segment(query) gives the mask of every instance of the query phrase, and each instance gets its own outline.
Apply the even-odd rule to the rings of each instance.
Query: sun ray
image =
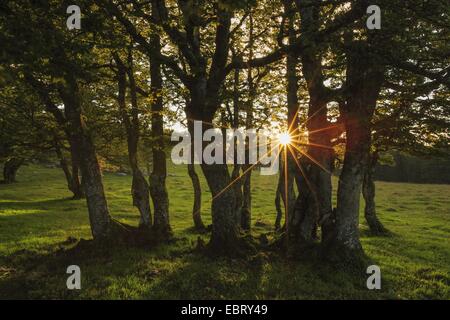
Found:
[[[314,117],[323,109],[327,107],[327,105],[325,105],[323,106],[317,110],[310,116],[301,124],[300,123],[299,127],[307,126],[305,125]]]
[[[316,202],[317,203],[318,203],[318,199],[316,191],[313,187],[308,177],[305,173],[303,168],[300,162],[298,162],[298,160],[294,155],[293,151],[289,146],[289,150],[293,156],[295,162],[301,173],[305,179],[306,183],[308,187],[312,193]]]
[[[294,145],[292,146],[302,154],[304,155],[314,163],[320,167],[320,168],[326,172],[331,175],[332,173],[324,167],[321,163],[316,160],[306,152],[297,147],[297,146]]]
[[[284,148],[284,172],[285,196],[285,219],[286,233],[288,233],[289,227],[288,222],[289,216],[288,189],[288,169],[287,154],[287,150],[288,144],[285,144],[283,150]]]
[[[312,130],[308,132],[309,134],[316,133],[329,130],[340,127],[342,125],[335,124],[337,125],[333,125],[326,127],[314,130]]]
[[[291,133],[292,127],[295,123],[298,117],[298,114],[300,110],[300,108],[297,108],[296,112],[295,112],[293,120],[292,119],[291,123],[288,128],[287,132],[290,133]],[[297,130],[298,129],[298,125],[297,128],[294,130]]]
[[[248,171],[252,169],[255,166],[264,158],[278,146],[279,145],[276,145],[264,154],[257,162],[253,164],[245,170],[243,171],[244,172],[234,179],[226,186],[222,190],[212,197],[211,201],[215,200],[218,197],[222,194],[227,190],[235,183],[240,179],[246,175]],[[277,154],[275,159],[279,157],[280,151],[280,149]]]
[[[322,148],[333,150],[335,149],[333,147],[320,144],[313,143],[307,142],[309,143],[298,143],[298,145],[303,146],[310,146]]]

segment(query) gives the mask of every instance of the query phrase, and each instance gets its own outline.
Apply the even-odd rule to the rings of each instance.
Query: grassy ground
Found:
[[[364,299],[369,298],[450,299],[450,185],[427,185],[377,182],[377,201],[379,216],[392,234],[387,237],[371,237],[363,220],[361,224],[362,242],[366,253],[382,270],[382,290],[371,291],[366,288],[366,276],[356,275],[319,262],[307,261],[290,261],[278,256],[262,253],[244,260],[210,259],[193,251],[198,235],[193,232],[191,215],[192,193],[185,166],[171,166],[168,181],[170,197],[171,222],[176,237],[175,242],[149,250],[143,249],[118,248],[109,253],[61,253],[61,249],[69,246],[69,237],[90,239],[90,232],[85,201],[71,201],[60,169],[46,169],[29,165],[19,171],[17,184],[0,186],[0,298],[125,299],[223,299]],[[262,176],[255,172],[253,183],[253,223],[258,223],[253,228],[254,235],[272,231],[275,212],[273,204],[276,177]],[[134,225],[138,224],[138,212],[132,207],[129,191],[131,178],[107,174],[104,178],[111,214],[119,220]],[[72,264],[80,265],[82,275],[82,290],[66,290],[66,267]],[[206,223],[210,222],[209,212],[210,196],[205,191],[203,199],[203,216]]]

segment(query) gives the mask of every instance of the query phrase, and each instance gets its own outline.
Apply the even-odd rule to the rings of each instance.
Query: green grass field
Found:
[[[67,299],[324,299],[450,299],[450,185],[430,185],[387,183],[377,182],[377,207],[380,218],[392,234],[386,237],[371,237],[361,218],[361,233],[364,250],[373,263],[380,266],[382,274],[382,290],[374,291],[366,289],[366,278],[316,261],[288,260],[278,255],[263,252],[242,260],[212,259],[201,255],[194,250],[198,235],[192,231],[192,190],[185,166],[170,166],[168,181],[171,217],[175,240],[171,243],[151,249],[117,248],[108,253],[91,252],[66,254],[63,249],[71,246],[68,237],[91,239],[85,200],[72,202],[61,170],[27,166],[19,171],[17,184],[0,186],[0,298]],[[253,235],[271,232],[275,217],[274,200],[276,176],[261,176],[256,171],[253,176],[253,225]],[[138,225],[138,213],[131,203],[130,189],[131,177],[105,174],[104,181],[111,213],[118,220],[134,225]],[[66,287],[66,267],[72,264],[80,265],[82,275],[82,289],[70,291]],[[203,181],[203,217],[206,224],[210,222],[210,196]],[[202,235],[207,242],[209,234]]]

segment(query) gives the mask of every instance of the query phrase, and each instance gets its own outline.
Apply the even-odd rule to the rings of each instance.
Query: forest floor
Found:
[[[34,166],[24,166],[18,173],[19,182],[12,185],[0,185],[0,299],[260,299],[450,299],[450,185],[424,185],[377,182],[377,208],[380,218],[392,234],[384,237],[372,237],[361,218],[361,240],[367,256],[382,269],[382,290],[367,290],[366,275],[357,275],[319,261],[303,260],[289,260],[280,255],[261,253],[245,259],[210,259],[194,250],[199,236],[192,229],[192,190],[186,167],[170,165],[168,181],[171,221],[175,238],[173,242],[150,249],[138,248],[116,248],[107,254],[79,251],[63,252],[81,238],[91,239],[86,202],[70,200],[62,171]],[[253,236],[272,232],[275,216],[274,203],[276,176],[261,176],[255,171],[253,175]],[[104,182],[111,213],[117,220],[134,225],[138,224],[138,211],[131,205],[130,189],[131,177],[105,173]],[[67,290],[66,285],[66,268],[73,263],[81,268],[82,290]],[[205,223],[210,224],[210,196],[202,179],[204,193],[202,214]],[[206,243],[210,235],[204,233],[203,237]]]

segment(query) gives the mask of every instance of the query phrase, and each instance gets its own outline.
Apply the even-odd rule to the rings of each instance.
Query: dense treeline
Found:
[[[377,180],[397,182],[423,183],[450,184],[450,171],[448,170],[450,163],[448,160],[432,158],[431,159],[415,157],[399,153],[394,153],[392,157],[394,162],[390,164],[381,164],[376,167],[375,172],[375,179]]]

